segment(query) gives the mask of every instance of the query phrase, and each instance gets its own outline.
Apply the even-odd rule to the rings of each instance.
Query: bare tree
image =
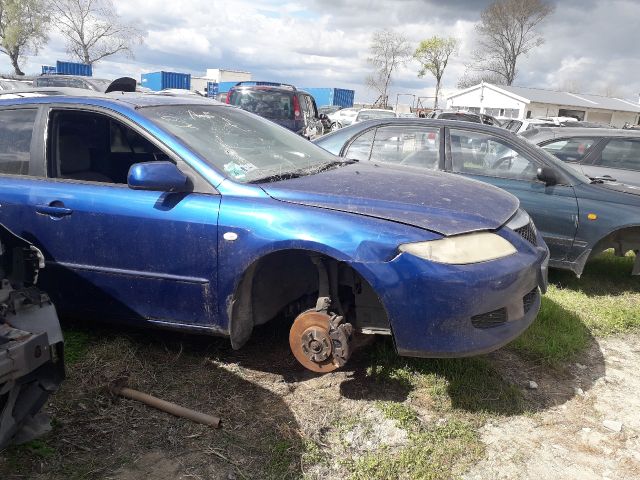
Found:
[[[365,81],[368,87],[374,90],[380,95],[378,103],[383,107],[387,107],[388,95],[388,89],[391,84],[393,71],[399,66],[406,63],[410,58],[412,53],[412,49],[405,37],[401,34],[386,30],[374,32],[369,49],[370,56],[368,60],[375,68],[374,73],[366,78]]]
[[[28,54],[32,53],[36,54],[41,46],[45,44],[48,39],[46,31],[49,20],[49,14],[44,0],[0,0],[0,52],[9,56],[16,75],[24,75],[20,68],[20,61]]]
[[[502,77],[504,84],[511,85],[517,74],[517,62],[519,57],[526,55],[533,49],[539,46],[544,42],[544,38],[536,32],[536,27],[548,16],[554,11],[554,6],[543,0],[496,0],[482,12],[480,23],[476,26],[476,30],[479,35],[479,48],[472,54],[473,62],[468,68],[473,71],[491,73]]]
[[[107,57],[120,53],[133,57],[133,45],[142,42],[143,35],[135,26],[122,22],[115,10],[112,0],[50,0],[56,16],[58,27],[67,41],[67,52],[83,63],[92,64]]]
[[[442,78],[448,63],[450,56],[455,54],[458,46],[458,40],[453,37],[443,38],[436,36],[424,40],[420,43],[413,56],[420,64],[420,69],[417,76],[421,78],[430,73],[436,78],[435,96],[434,109],[438,109],[438,100]]]
[[[505,85],[504,77],[490,72],[485,72],[475,73],[467,71],[463,76],[459,78],[457,82],[457,86],[459,89],[463,89],[480,84],[480,83],[485,82],[490,83],[496,85]]]

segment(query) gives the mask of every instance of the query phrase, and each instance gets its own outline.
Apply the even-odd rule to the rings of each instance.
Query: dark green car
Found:
[[[344,128],[320,138],[314,143],[337,155],[375,163],[390,163],[411,168],[438,170],[459,174],[503,188],[518,197],[523,208],[530,214],[551,252],[550,266],[570,270],[580,277],[588,259],[612,247],[618,255],[640,250],[640,189],[626,185],[591,179],[577,172],[542,149],[513,133],[503,129],[471,122],[430,119],[405,119],[399,118],[367,121]],[[640,256],[636,256],[633,274],[640,274]]]

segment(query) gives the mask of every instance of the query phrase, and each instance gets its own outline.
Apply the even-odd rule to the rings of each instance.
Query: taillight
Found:
[[[427,138],[429,139],[427,140],[435,141],[436,137],[436,133],[434,132],[429,132]]]
[[[294,115],[296,119],[300,117],[301,114],[299,101],[297,95],[294,95],[293,98],[293,103]]]
[[[231,103],[231,97],[233,90],[234,89],[230,89],[227,93],[226,98],[226,103],[229,104]]]

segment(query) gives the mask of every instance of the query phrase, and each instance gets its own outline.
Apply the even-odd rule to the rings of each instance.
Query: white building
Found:
[[[217,69],[207,69],[205,76],[191,76],[191,90],[203,93],[206,91],[208,81],[218,83],[229,82],[252,81],[252,73],[244,71],[220,69],[216,68]]]
[[[617,127],[622,127],[625,123],[640,124],[640,103],[616,98],[586,94],[579,94],[532,88],[509,86],[498,86],[484,82],[480,84],[460,91],[447,98],[447,107],[451,109],[469,110],[478,113],[485,113],[489,115],[520,119],[553,116],[570,116],[582,120],[610,124]]]

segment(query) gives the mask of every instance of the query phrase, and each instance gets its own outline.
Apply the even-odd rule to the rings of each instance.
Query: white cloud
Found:
[[[95,66],[96,75],[109,78],[125,75],[138,77],[141,72],[161,69],[203,74],[206,68],[233,68],[252,71],[257,79],[287,81],[302,86],[326,86],[356,89],[356,99],[372,100],[375,95],[364,87],[364,78],[371,71],[366,61],[371,34],[378,28],[390,28],[403,33],[415,46],[422,39],[434,35],[458,37],[461,41],[459,55],[451,60],[444,77],[443,91],[453,91],[475,46],[474,23],[489,0],[452,0],[445,2],[433,0],[349,0],[316,0],[280,2],[276,0],[185,0],[181,2],[162,2],[158,0],[116,0],[116,8],[124,20],[132,22],[147,33],[144,45],[137,48],[135,61],[116,56]],[[640,89],[640,65],[636,53],[637,20],[640,16],[640,2],[633,0],[565,0],[557,3],[556,11],[543,28],[547,42],[520,62],[516,84],[546,88],[560,88],[570,80],[576,81],[585,91],[596,92],[615,84],[623,97],[635,98]],[[424,96],[433,95],[433,78],[417,78],[418,64],[411,62],[396,72],[390,97],[395,100],[396,93],[411,93]],[[28,73],[38,73],[40,65],[66,59],[63,40],[53,31],[50,43],[35,57],[29,58],[25,67]],[[0,71],[10,71],[10,64],[5,56],[0,56]]]

